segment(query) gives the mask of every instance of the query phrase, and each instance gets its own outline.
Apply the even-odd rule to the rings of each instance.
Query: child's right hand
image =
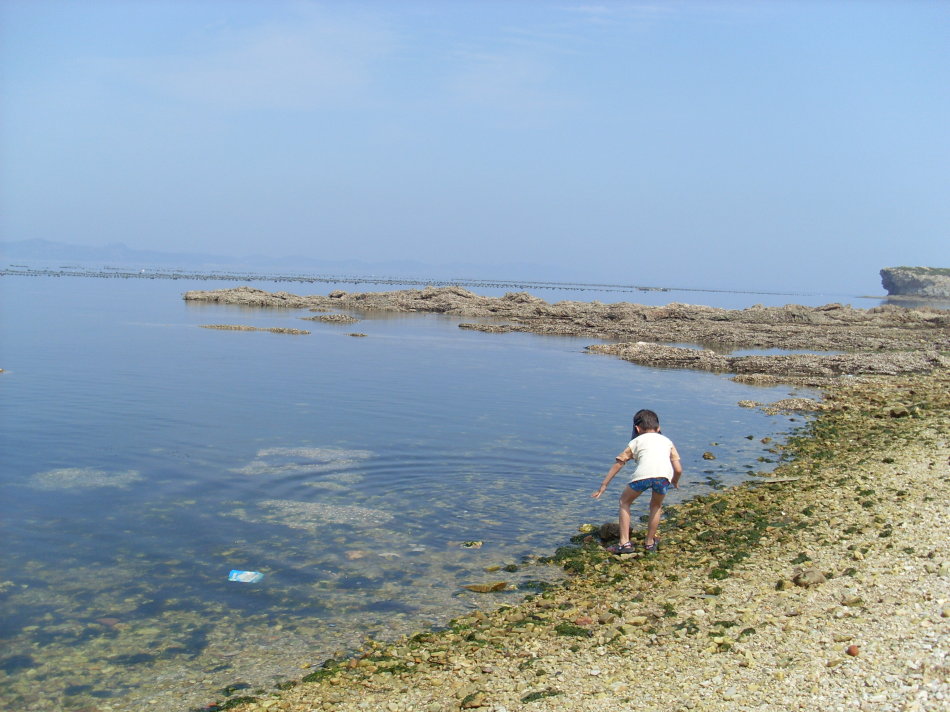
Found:
[[[595,499],[599,499],[600,497],[604,492],[606,488],[602,487],[592,493],[591,497]]]

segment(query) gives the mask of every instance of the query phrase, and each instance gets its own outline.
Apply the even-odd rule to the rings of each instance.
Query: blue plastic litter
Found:
[[[229,581],[248,583],[257,583],[263,579],[264,575],[263,573],[253,571],[231,570],[228,576]]]

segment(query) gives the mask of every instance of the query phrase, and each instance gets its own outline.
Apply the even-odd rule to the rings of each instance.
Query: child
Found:
[[[599,489],[591,495],[596,499],[600,498],[613,478],[628,461],[635,460],[636,468],[629,484],[620,496],[619,522],[620,538],[618,545],[608,547],[608,551],[619,554],[632,553],[635,548],[629,539],[631,518],[630,511],[631,503],[646,489],[652,489],[645,547],[646,552],[656,552],[658,544],[657,530],[662,509],[662,502],[671,484],[677,490],[682,471],[680,457],[672,441],[660,434],[659,419],[655,412],[645,409],[637,412],[634,417],[634,437],[623,452],[615,458],[616,462],[608,472]]]

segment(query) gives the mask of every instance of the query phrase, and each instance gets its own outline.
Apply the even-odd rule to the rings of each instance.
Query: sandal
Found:
[[[626,542],[628,543],[622,545],[618,544],[606,547],[607,551],[613,554],[626,554],[633,553],[636,549],[635,545],[631,542]]]
[[[650,553],[656,553],[659,548],[659,541],[655,538],[653,543],[649,545],[644,544],[644,548],[645,552]]]

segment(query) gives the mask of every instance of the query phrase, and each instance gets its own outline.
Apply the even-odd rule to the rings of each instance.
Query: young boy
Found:
[[[682,471],[680,457],[672,441],[660,433],[659,420],[655,412],[644,409],[637,412],[634,417],[634,437],[623,452],[615,458],[616,462],[608,472],[599,489],[592,494],[592,498],[599,499],[613,478],[628,461],[635,460],[636,468],[629,484],[620,496],[619,522],[620,539],[618,544],[607,548],[609,552],[620,554],[631,553],[636,549],[629,539],[631,518],[630,511],[631,503],[646,489],[652,489],[645,546],[646,552],[656,552],[658,544],[657,530],[662,509],[662,502],[671,484],[677,490]]]

